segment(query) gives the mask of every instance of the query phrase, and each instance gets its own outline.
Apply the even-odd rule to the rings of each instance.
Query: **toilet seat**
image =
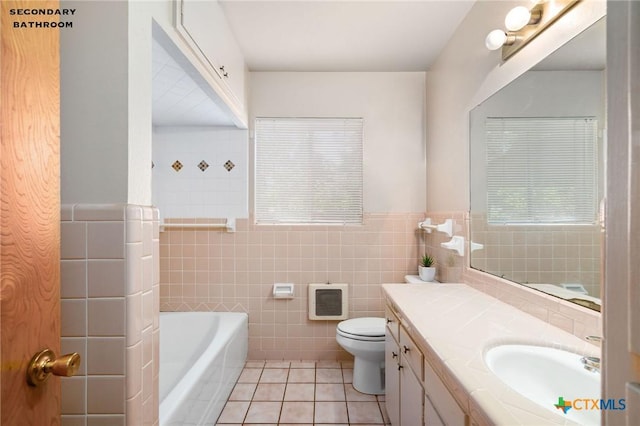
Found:
[[[384,341],[385,337],[385,318],[364,317],[362,318],[357,318],[341,321],[337,326],[337,334],[350,339],[365,341],[371,341],[375,342]]]

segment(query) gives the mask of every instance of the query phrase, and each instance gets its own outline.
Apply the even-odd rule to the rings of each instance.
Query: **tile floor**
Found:
[[[355,390],[352,385],[353,362],[311,361],[248,361],[218,420],[217,425],[259,424],[264,425],[296,424],[301,425],[374,425],[389,424],[383,396],[366,395]]]

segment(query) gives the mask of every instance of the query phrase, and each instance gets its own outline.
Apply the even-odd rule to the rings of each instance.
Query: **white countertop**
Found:
[[[383,284],[382,288],[387,300],[402,317],[402,321],[423,351],[428,361],[464,409],[481,423],[505,425],[572,425],[576,424],[549,410],[545,410],[513,390],[505,384],[486,367],[483,358],[484,352],[494,346],[507,343],[522,343],[559,348],[584,355],[599,356],[599,348],[514,307],[464,284],[448,284]]]

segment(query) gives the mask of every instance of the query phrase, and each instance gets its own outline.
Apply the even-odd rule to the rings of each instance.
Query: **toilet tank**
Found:
[[[308,311],[310,320],[343,320],[348,318],[348,284],[344,283],[337,284],[309,284],[308,288],[309,294],[309,307]]]

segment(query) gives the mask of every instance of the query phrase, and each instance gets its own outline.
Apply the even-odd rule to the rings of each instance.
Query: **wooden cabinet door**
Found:
[[[1,161],[0,319],[1,337],[0,416],[2,425],[60,425],[60,380],[55,376],[39,387],[30,387],[26,381],[26,368],[32,356],[41,349],[49,348],[59,355],[60,343],[59,247],[60,243],[59,158],[59,33],[60,29],[32,28],[14,28],[14,21],[50,21],[50,17],[11,14],[11,9],[59,9],[59,1],[3,0],[1,6],[1,38],[2,42],[0,87],[1,107]]]

